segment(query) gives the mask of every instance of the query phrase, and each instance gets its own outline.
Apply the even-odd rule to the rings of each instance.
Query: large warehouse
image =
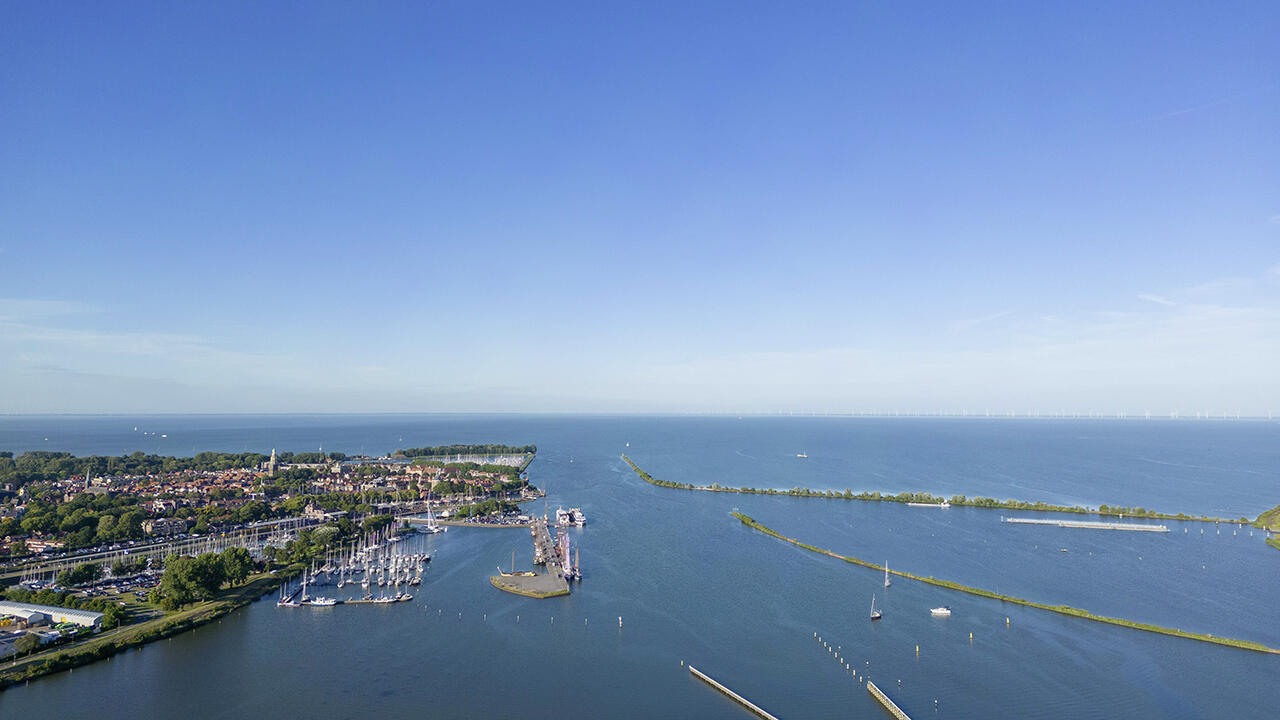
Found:
[[[0,601],[0,615],[13,615],[24,619],[30,624],[38,624],[46,618],[53,623],[71,622],[81,626],[96,628],[100,627],[102,617],[102,613],[18,602]]]

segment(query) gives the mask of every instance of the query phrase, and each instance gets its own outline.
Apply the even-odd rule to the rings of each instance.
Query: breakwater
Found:
[[[1141,508],[1131,508],[1100,505],[1097,509],[1077,506],[1066,506],[1037,502],[954,495],[949,499],[922,492],[907,492],[888,494],[872,491],[854,493],[850,490],[816,490],[798,487],[787,490],[723,486],[718,483],[698,485],[668,481],[655,478],[640,468],[625,453],[622,458],[642,480],[659,487],[674,489],[711,492],[765,495],[871,502],[891,502],[942,507],[944,502],[954,506],[1041,512],[1056,512],[1121,518],[1125,517],[1205,522],[1248,523],[1248,518],[1227,519],[1203,515],[1193,516],[1182,513],[1174,514],[1156,512]]]
[[[1022,518],[1002,518],[1002,522],[1013,524],[1022,524],[1045,525],[1068,528],[1156,532],[1169,533],[1169,528],[1164,525],[1153,525],[1129,523],[1086,521],[1058,520]]]
[[[881,690],[872,681],[868,680],[866,686],[868,693],[896,720],[911,720],[909,716]]]
[[[687,666],[691,674],[724,694],[737,702],[758,716],[767,720],[778,720],[777,718],[745,698],[717,681],[708,676],[691,665]]]
[[[1205,633],[1198,633],[1095,614],[1088,611],[1063,605],[1052,605],[999,594],[994,592],[928,576],[921,576],[899,570],[889,570],[882,566],[856,557],[843,555],[811,545],[781,534],[741,513],[731,513],[748,527],[810,551],[874,570],[973,595],[1108,624],[1252,651],[1280,655],[1280,651],[1257,642],[1221,637]]]

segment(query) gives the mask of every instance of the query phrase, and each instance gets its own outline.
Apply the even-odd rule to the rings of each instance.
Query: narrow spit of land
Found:
[[[921,492],[906,492],[895,494],[884,494],[876,491],[855,493],[849,490],[838,492],[834,490],[814,490],[798,487],[787,490],[747,488],[723,486],[716,482],[709,486],[673,482],[655,478],[640,468],[625,453],[622,458],[640,478],[655,486],[675,489],[713,492],[768,495],[874,502],[937,504],[948,502],[953,506],[962,506],[1023,511],[1056,512],[1115,517],[1245,524],[1251,522],[1246,518],[1228,519],[1204,515],[1194,516],[1182,513],[1174,514],[1156,512],[1142,508],[1131,508],[1102,505],[1097,508],[1055,505],[1047,503],[957,495],[947,498]],[[1275,521],[1280,529],[1280,505],[1272,512],[1277,513]]]
[[[931,577],[919,576],[899,570],[889,570],[883,566],[851,556],[846,556],[807,544],[781,534],[743,514],[734,511],[733,516],[749,527],[810,551],[839,559],[852,564],[949,589],[998,600],[1109,624],[1269,654],[1280,654],[1280,651],[1257,642],[1218,637],[1210,634],[1192,632],[1094,614],[1088,611],[1063,605],[1050,605],[1014,597]],[[623,454],[624,461],[643,479],[653,485],[679,489],[788,495],[799,494],[788,491],[766,491],[738,490],[716,486],[706,487],[656,480]],[[876,497],[853,496],[847,499],[857,499],[905,502],[893,496],[880,496]],[[1280,538],[1267,538],[1268,543],[1280,550]],[[814,492],[813,497],[843,497]],[[1280,523],[1280,505],[1275,509],[1276,521]],[[1092,512],[1081,508],[1078,512]]]
[[[935,578],[931,576],[921,576],[899,570],[887,570],[891,574],[948,589],[997,600],[1108,624],[1247,650],[1280,655],[1280,651],[1257,642],[1220,637],[1203,633],[1197,633],[1095,614],[1088,611],[1063,605],[1051,605],[999,594],[991,591]],[[881,572],[886,572],[885,567],[856,557],[843,555],[811,545],[781,534],[743,514],[736,512],[731,514],[748,527],[783,541],[810,551]]]

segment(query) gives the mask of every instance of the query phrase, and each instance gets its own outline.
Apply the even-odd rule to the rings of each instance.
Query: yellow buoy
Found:
[[[1010,625],[1010,620],[1007,616],[1006,618],[1006,626],[1009,627]]]

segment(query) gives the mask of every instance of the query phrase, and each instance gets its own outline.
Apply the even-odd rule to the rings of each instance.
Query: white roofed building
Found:
[[[22,618],[36,619],[37,614],[47,616],[50,622],[57,623],[70,622],[84,627],[99,628],[104,614],[96,612],[8,601],[0,601],[0,615],[12,615]]]

